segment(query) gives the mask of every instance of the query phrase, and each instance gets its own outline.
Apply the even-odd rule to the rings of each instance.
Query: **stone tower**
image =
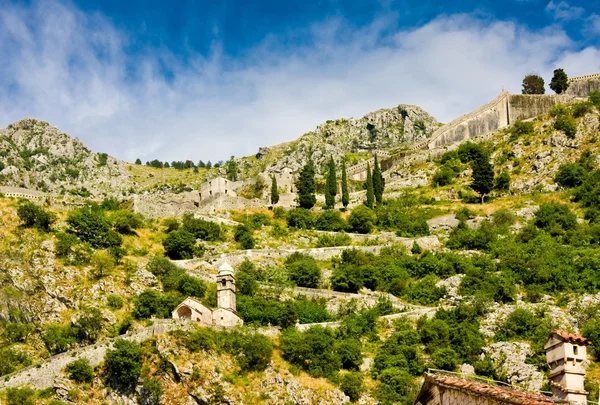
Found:
[[[587,404],[587,393],[584,388],[585,367],[587,362],[587,357],[586,348],[590,343],[585,337],[559,330],[556,330],[551,332],[544,346],[546,353],[547,361],[550,367],[550,372],[549,376],[554,400],[567,401],[572,404]]]
[[[236,312],[236,306],[235,279],[233,269],[228,263],[223,263],[219,269],[217,277],[217,295],[218,309],[225,309]]]

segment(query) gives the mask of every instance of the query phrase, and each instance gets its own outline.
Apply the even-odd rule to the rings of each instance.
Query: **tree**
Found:
[[[568,76],[562,68],[554,69],[554,74],[552,79],[550,83],[550,87],[556,94],[561,94],[565,92],[569,86],[568,80]]]
[[[117,340],[114,345],[114,350],[108,351],[105,357],[105,372],[110,385],[115,389],[121,389],[126,390],[134,387],[137,383],[141,372],[143,360],[143,354],[140,345],[136,343],[123,340]]]
[[[226,163],[226,166],[227,176],[230,181],[237,181],[238,169],[237,163],[234,158],[234,156],[231,156],[230,160]]]
[[[472,172],[472,179],[471,188],[481,195],[481,202],[483,205],[485,196],[493,189],[494,183],[494,173],[492,165],[490,164],[488,156],[484,154],[481,154],[471,162]]]
[[[352,402],[356,402],[359,398],[364,389],[363,378],[361,372],[349,372],[351,373],[344,374],[341,382],[340,389],[349,397]]]
[[[321,271],[315,259],[309,256],[298,253],[294,253],[286,259],[286,266],[288,273],[289,279],[299,287],[318,288],[321,278]]]
[[[140,159],[138,157],[135,162],[136,165],[141,165],[142,163]]]
[[[325,191],[326,208],[333,208],[335,205],[335,197],[337,194],[337,182],[335,162],[331,157],[328,164],[328,172],[326,180]]]
[[[17,214],[21,220],[24,227],[33,227],[49,233],[51,224],[55,221],[56,218],[54,214],[46,211],[41,207],[29,201],[22,201],[17,208]]]
[[[97,279],[101,278],[112,271],[115,266],[115,262],[114,258],[99,251],[94,253],[91,259],[91,263],[93,267],[92,271],[94,275]]]
[[[272,175],[271,192],[271,203],[272,205],[276,205],[278,203],[279,199],[279,194],[277,182],[275,175]]]
[[[301,169],[299,177],[296,183],[297,195],[297,199],[298,203],[301,208],[311,209],[316,203],[316,198],[315,194],[316,188],[314,164],[310,158],[302,169]]]
[[[375,225],[377,221],[377,216],[373,210],[363,205],[360,205],[353,209],[350,215],[348,220],[351,227],[353,231],[364,234],[368,233],[372,230]]]
[[[385,181],[382,174],[377,155],[375,155],[374,158],[373,178],[372,182],[373,182],[374,195],[378,206],[382,203],[383,199],[383,194],[385,186]]]
[[[536,73],[531,73],[526,75],[522,83],[522,94],[545,94],[544,80],[541,76]]]
[[[348,183],[346,167],[346,162],[343,158],[342,165],[342,203],[344,207],[345,210],[349,204],[349,198]]]
[[[163,241],[163,246],[165,250],[165,254],[170,258],[175,260],[186,259],[191,259],[196,253],[196,239],[193,234],[183,229],[170,232]]]
[[[367,166],[367,178],[365,184],[365,189],[367,190],[366,199],[366,206],[372,209],[374,206],[374,198],[375,200],[374,192],[373,179],[369,163]]]
[[[82,241],[87,242],[94,248],[108,248],[112,246],[119,246],[123,243],[119,234],[113,230],[104,216],[104,212],[97,206],[90,205],[71,212],[66,221],[69,227],[70,232],[79,237]]]
[[[510,183],[511,179],[509,174],[508,171],[504,170],[495,178],[494,183],[494,189],[500,191],[508,191],[510,188]]]

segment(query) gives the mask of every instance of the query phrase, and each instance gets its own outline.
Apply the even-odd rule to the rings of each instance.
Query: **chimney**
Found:
[[[546,352],[547,361],[550,367],[550,384],[554,400],[559,401],[566,401],[572,404],[587,404],[587,393],[584,388],[585,366],[584,366],[587,359],[587,346],[591,343],[587,339],[581,336],[560,330],[553,330],[544,345]]]

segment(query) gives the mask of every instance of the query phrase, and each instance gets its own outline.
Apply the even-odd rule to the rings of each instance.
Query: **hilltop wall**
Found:
[[[591,91],[600,91],[600,73],[587,75],[574,77],[569,80],[569,87],[566,92],[566,96],[567,95],[578,97],[587,97]]]
[[[426,144],[428,149],[433,149],[442,147],[451,144],[464,141],[480,135],[492,132],[509,125],[509,116],[508,116],[510,93],[504,89],[496,98],[489,103],[469,113],[464,115],[435,131],[431,138]]]
[[[549,112],[555,105],[568,102],[575,97],[568,95],[522,95],[514,94],[509,96],[509,109],[508,111],[509,117],[508,121],[510,125],[519,120],[527,120]]]

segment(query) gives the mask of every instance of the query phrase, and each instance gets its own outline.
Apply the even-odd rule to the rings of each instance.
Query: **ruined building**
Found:
[[[587,404],[587,393],[584,389],[584,384],[586,356],[586,346],[590,344],[587,339],[581,336],[557,330],[551,333],[544,347],[546,351],[547,360],[551,370],[549,376],[552,393],[531,392],[499,382],[491,381],[484,378],[468,377],[454,373],[435,370],[429,370],[424,376],[424,382],[414,404],[419,405],[530,405],[567,404],[572,405]]]

